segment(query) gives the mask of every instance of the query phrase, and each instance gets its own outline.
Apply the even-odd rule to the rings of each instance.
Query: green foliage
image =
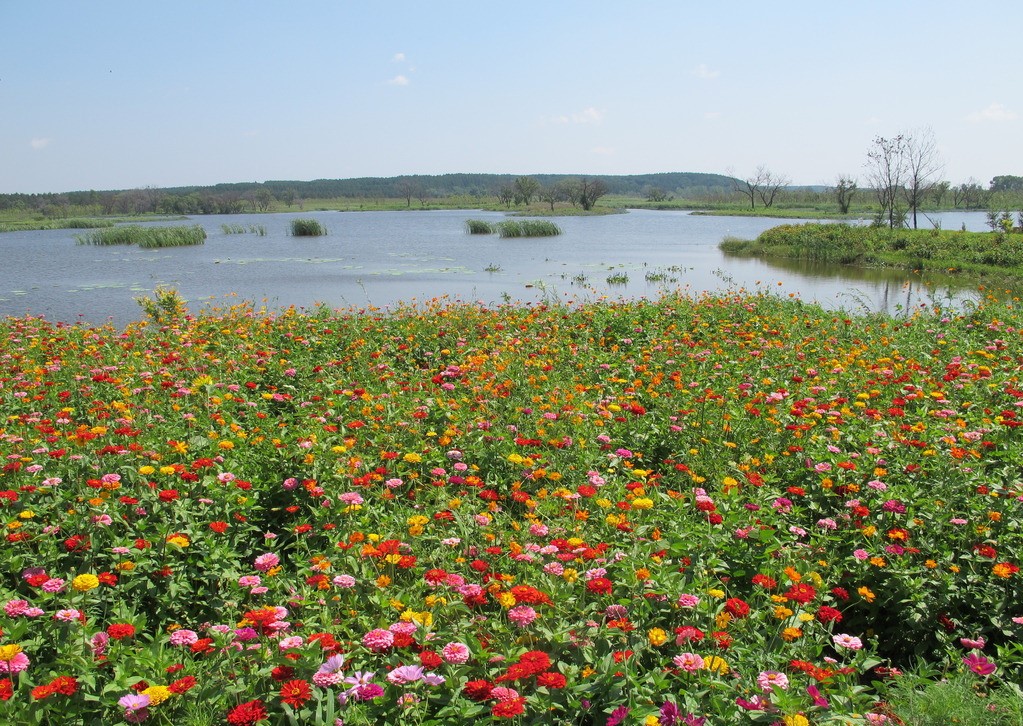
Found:
[[[319,221],[314,219],[300,218],[291,221],[291,234],[294,236],[321,236],[327,234],[327,230]]]
[[[968,232],[960,231],[893,229],[871,226],[852,226],[844,224],[780,225],[764,232],[754,242],[727,237],[719,246],[725,253],[737,255],[792,258],[820,262],[867,266],[882,266],[947,273],[966,272],[1003,278],[1023,279],[1023,234]]]
[[[82,235],[75,236],[78,244],[103,246],[116,245],[136,245],[142,248],[159,248],[196,245],[204,244],[207,234],[201,225],[183,226],[154,226],[126,225],[106,228]]]
[[[143,310],[147,318],[152,322],[162,326],[174,321],[180,320],[187,312],[186,303],[174,287],[158,286],[153,293],[153,297],[140,297],[135,300]]]
[[[612,285],[626,285],[629,281],[629,275],[625,272],[615,272],[608,275],[606,279],[607,284]]]
[[[991,690],[980,679],[966,672],[936,681],[933,677],[923,678],[909,674],[898,677],[886,693],[889,709],[902,720],[903,726],[945,726],[952,724],[995,726],[1018,726],[1023,723],[1023,693],[1010,687]]]
[[[556,224],[548,220],[530,220],[508,220],[500,222],[496,225],[499,236],[503,238],[532,237],[543,237],[560,235],[563,231]]]

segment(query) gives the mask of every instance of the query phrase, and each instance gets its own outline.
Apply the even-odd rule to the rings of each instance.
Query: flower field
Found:
[[[884,699],[885,686],[914,668],[968,675],[980,692],[1011,690],[1023,677],[1023,434],[1023,318],[1010,304],[989,302],[958,312],[926,310],[904,319],[846,315],[771,296],[734,293],[692,299],[494,307],[440,302],[390,311],[271,313],[243,305],[189,315],[176,308],[123,329],[59,325],[35,318],[0,321],[0,495],[5,537],[0,624],[0,722],[15,724],[342,724],[490,722],[564,724],[830,724],[899,722]]]

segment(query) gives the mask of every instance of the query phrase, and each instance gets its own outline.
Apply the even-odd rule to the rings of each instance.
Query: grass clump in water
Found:
[[[466,221],[466,229],[469,234],[492,234],[496,231],[495,226],[493,223],[483,220],[470,219]]]
[[[291,223],[291,234],[294,236],[322,236],[327,234],[327,230],[319,221],[312,219],[294,219]]]
[[[164,227],[143,227],[136,224],[101,229],[76,237],[78,244],[105,246],[134,244],[144,249],[197,245],[204,244],[207,234],[201,225]]]
[[[523,237],[543,237],[560,235],[563,231],[556,224],[547,220],[511,220],[500,222],[496,227],[501,238]]]

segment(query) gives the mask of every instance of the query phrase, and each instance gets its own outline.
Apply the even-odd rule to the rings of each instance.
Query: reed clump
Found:
[[[127,225],[100,229],[76,237],[78,244],[102,246],[121,245],[134,245],[146,249],[198,245],[204,244],[207,236],[205,229],[199,225],[159,227],[145,227],[138,225]]]
[[[470,219],[466,221],[466,229],[469,234],[492,234],[496,231],[495,226],[493,223],[483,220]]]
[[[511,220],[498,223],[497,227],[499,236],[503,238],[528,237],[546,237],[559,235],[563,232],[556,224],[547,220]]]
[[[327,234],[326,228],[318,221],[314,219],[295,219],[291,221],[291,232],[292,236],[322,236]]]

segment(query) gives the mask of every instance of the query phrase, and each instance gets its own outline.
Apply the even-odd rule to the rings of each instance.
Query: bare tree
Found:
[[[905,141],[903,150],[905,169],[905,184],[903,193],[907,203],[912,212],[913,228],[917,229],[917,210],[936,183],[937,178],[944,166],[939,156],[933,131],[928,128],[904,135]]]
[[[763,167],[759,167],[756,173],[752,176],[741,179],[736,179],[733,183],[733,190],[741,194],[750,200],[751,208],[755,211],[756,199],[760,191],[763,180],[761,173]]]
[[[411,199],[418,195],[420,186],[418,180],[408,177],[400,177],[396,183],[396,188],[400,196],[406,199],[407,208],[411,206]]]
[[[906,176],[906,157],[905,153],[906,139],[902,134],[893,138],[876,137],[867,153],[866,172],[868,180],[881,207],[877,221],[887,220],[887,224],[891,229],[902,225],[904,213],[898,208],[898,197]]]
[[[848,214],[851,204],[852,198],[857,190],[857,181],[849,175],[839,175],[833,190],[841,214]]]
[[[790,180],[787,176],[780,174],[775,174],[762,166],[758,168],[757,173],[761,179],[761,183],[757,193],[762,203],[765,208],[770,208],[774,202],[777,194],[784,187],[789,186]]]

